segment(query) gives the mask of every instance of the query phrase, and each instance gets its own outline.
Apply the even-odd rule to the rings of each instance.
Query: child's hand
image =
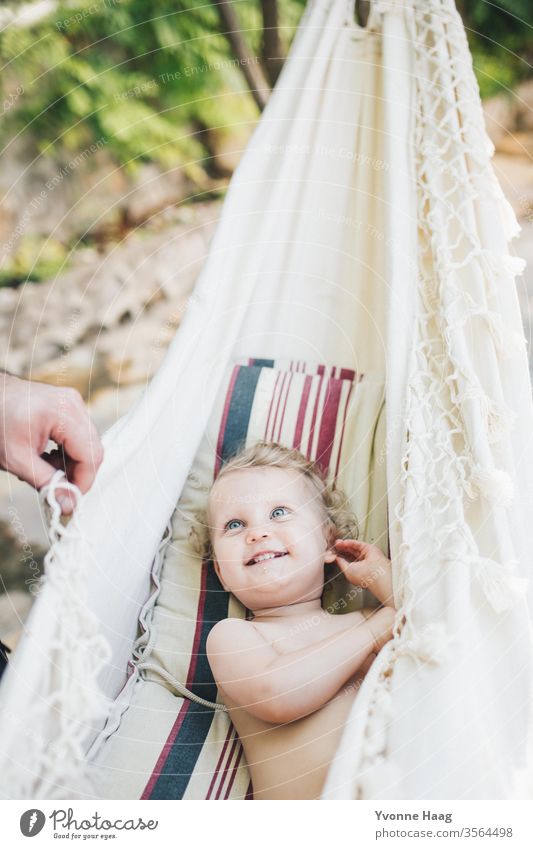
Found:
[[[336,540],[335,549],[337,553],[336,561],[349,582],[355,585],[369,589],[381,603],[385,605],[394,606],[391,569],[391,562],[382,552],[378,546],[356,540]]]

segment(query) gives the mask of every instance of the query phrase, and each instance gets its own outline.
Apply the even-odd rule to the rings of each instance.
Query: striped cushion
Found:
[[[301,363],[266,360],[248,360],[231,366],[218,398],[205,435],[172,520],[172,542],[168,549],[160,578],[160,591],[150,624],[150,656],[144,658],[206,700],[217,701],[217,691],[205,653],[206,638],[213,625],[222,618],[246,614],[241,604],[223,590],[210,563],[201,563],[190,544],[190,528],[198,511],[205,508],[207,494],[221,466],[243,447],[259,440],[277,441],[300,450],[319,465],[327,477],[337,480],[351,498],[361,524],[361,538],[380,543],[386,551],[387,539],[384,464],[375,463],[376,443],[384,444],[383,382],[348,370]],[[161,735],[156,734],[147,754],[146,747],[132,781],[130,795],[161,799],[196,798],[245,798],[250,795],[249,778],[241,747],[226,714],[208,709],[190,700],[171,695],[176,709],[170,726],[167,715],[160,721]],[[347,589],[342,576],[329,585],[324,604],[342,612],[369,602],[360,593],[350,603],[339,603]],[[143,738],[143,728],[138,726],[138,711],[129,709],[122,721],[119,737],[123,735],[129,759],[135,761],[131,740]],[[154,687],[166,686],[163,677],[151,671],[137,686],[136,707],[148,698]],[[115,739],[112,760],[127,757]]]

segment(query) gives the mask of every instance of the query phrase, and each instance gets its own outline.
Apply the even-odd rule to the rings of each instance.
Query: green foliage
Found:
[[[34,140],[40,151],[78,150],[102,137],[119,162],[130,165],[143,160],[155,160],[166,166],[182,162],[196,180],[200,178],[199,163],[207,154],[197,128],[230,128],[234,122],[253,121],[258,114],[221,28],[217,6],[207,0],[127,0],[61,0],[54,14],[29,28],[6,27],[1,36],[4,94],[23,84],[24,93],[4,117],[2,132],[6,141],[19,134]],[[530,71],[527,59],[531,50],[531,0],[502,0],[499,6],[482,0],[464,0],[459,6],[468,31],[482,93],[489,94],[522,78]],[[260,54],[262,24],[259,0],[234,0],[234,6],[253,54]],[[306,0],[279,1],[280,36],[287,51]]]
[[[0,269],[0,285],[16,286],[27,281],[36,282],[48,279],[63,269],[68,259],[68,249],[58,240],[50,237],[33,234],[29,234],[22,237],[15,256]]]
[[[530,0],[501,0],[497,3],[484,0],[466,0],[458,4],[467,32],[482,97],[488,97],[501,91],[510,89],[522,80],[531,75],[533,56],[533,5]]]
[[[198,135],[198,128],[229,128],[235,122],[253,121],[258,114],[240,69],[221,30],[218,11],[214,4],[200,0],[156,0],[147,5],[145,0],[78,0],[74,2],[61,2],[53,15],[28,28],[7,27],[1,38],[5,93],[22,84],[25,93],[7,115],[3,128],[4,141],[22,134],[49,155],[79,149],[103,137],[109,150],[122,165],[133,167],[138,161],[153,160],[166,166],[180,162],[195,180],[201,180],[200,163],[207,153]],[[235,3],[253,50],[258,51],[261,34],[261,19],[258,1]],[[287,45],[301,12],[303,0],[288,0],[282,15],[288,22],[283,31]]]

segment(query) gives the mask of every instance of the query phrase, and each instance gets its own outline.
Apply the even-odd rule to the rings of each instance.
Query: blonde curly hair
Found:
[[[293,470],[303,475],[318,498],[323,508],[328,544],[333,545],[336,539],[357,539],[359,535],[358,521],[350,508],[347,497],[343,492],[325,480],[318,466],[314,462],[309,460],[297,449],[289,448],[275,442],[257,442],[232,458],[221,470],[213,486],[224,476],[234,471],[260,467]],[[194,535],[199,538],[196,545],[203,556],[212,559],[213,555],[210,530],[209,514],[207,510],[198,525]]]

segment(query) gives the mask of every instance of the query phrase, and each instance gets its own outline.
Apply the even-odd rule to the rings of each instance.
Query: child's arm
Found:
[[[350,583],[368,588],[382,604],[394,607],[391,567],[391,562],[382,552],[378,546],[357,540],[336,540],[335,545],[335,551],[340,553],[336,561]]]
[[[366,621],[356,620],[356,624],[345,631],[332,635],[310,646],[283,656],[277,654],[250,622],[232,619],[223,620],[214,627],[208,637],[207,652],[213,673],[219,687],[235,703],[257,718],[276,724],[291,722],[315,711],[335,696],[344,683],[354,675],[370,653],[379,651],[391,637],[395,612],[390,608],[382,608]]]

